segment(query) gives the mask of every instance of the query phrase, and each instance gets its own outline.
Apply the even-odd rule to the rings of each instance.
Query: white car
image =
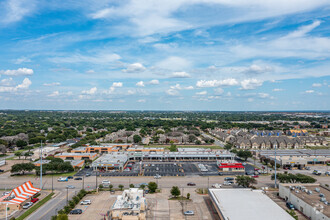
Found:
[[[103,180],[102,183],[103,186],[109,186],[110,185],[110,181],[108,180]]]
[[[223,185],[232,185],[232,182],[226,181],[224,181]]]
[[[194,215],[194,211],[186,211],[185,210],[184,215]]]
[[[80,203],[82,205],[90,205],[91,204],[91,200],[85,200]]]
[[[31,202],[27,202],[27,203],[23,205],[23,209],[27,209],[33,205],[33,203]]]
[[[154,176],[154,179],[161,179],[161,175],[158,175],[158,174]]]
[[[221,188],[222,185],[217,183],[215,184],[214,185],[213,183],[212,188],[217,188],[217,189]]]

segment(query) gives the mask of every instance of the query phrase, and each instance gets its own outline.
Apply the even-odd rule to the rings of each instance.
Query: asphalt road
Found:
[[[214,137],[210,135],[203,132],[201,132],[202,136],[207,137],[211,139],[214,139],[215,140],[214,144],[221,147],[224,147],[225,143]]]

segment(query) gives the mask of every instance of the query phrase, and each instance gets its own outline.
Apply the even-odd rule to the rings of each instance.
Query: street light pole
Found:
[[[81,178],[83,178],[82,187],[83,190],[84,188],[84,176]]]
[[[67,189],[67,193],[66,197],[67,201],[67,206],[68,204],[68,187]]]
[[[97,188],[97,169],[96,171],[96,190]]]
[[[53,192],[53,172],[52,174],[52,194]]]
[[[8,203],[6,203],[6,213],[5,211],[6,215],[6,220],[8,219],[7,211],[8,207]]]
[[[41,140],[40,151],[40,189],[42,189],[42,142]]]
[[[277,146],[275,143],[275,171],[274,175],[275,183],[275,188],[277,188],[277,186],[276,182],[277,176],[276,172],[277,168],[277,166],[276,168],[277,164],[276,161],[277,163],[276,158],[276,150]]]

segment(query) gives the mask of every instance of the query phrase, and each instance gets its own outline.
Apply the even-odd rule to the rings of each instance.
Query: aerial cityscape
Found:
[[[178,220],[182,219],[203,220],[330,220],[330,2],[299,0],[284,1],[166,0],[83,0],[79,1],[27,0],[2,0],[0,4],[0,115],[0,220]]]

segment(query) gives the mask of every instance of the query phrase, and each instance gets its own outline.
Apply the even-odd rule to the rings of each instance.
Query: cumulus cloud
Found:
[[[271,91],[277,92],[284,91],[284,89],[279,88],[275,88]]]
[[[171,96],[179,96],[180,94],[178,90],[174,89],[171,89],[171,88],[167,90],[166,93],[167,94]]]
[[[123,83],[121,82],[113,82],[112,87],[117,88],[124,86],[123,85]]]
[[[31,75],[35,72],[31,69],[25,68],[20,68],[16,70],[0,70],[0,74],[4,75],[13,76],[20,76],[27,75]]]
[[[52,62],[57,63],[90,63],[101,64],[110,63],[121,59],[121,58],[118,54],[112,53],[100,53],[88,56],[77,53],[70,56],[56,57],[55,57],[48,59]]]
[[[95,71],[91,69],[89,70],[87,70],[86,73],[91,74],[95,73]]]
[[[123,72],[130,73],[142,72],[146,70],[146,68],[140,63],[132,63],[134,64],[129,64],[126,69],[122,70]]]
[[[233,86],[238,85],[238,81],[236,79],[232,78],[227,78],[229,79],[221,80],[201,80],[196,83],[196,86],[202,88],[214,87],[225,86]]]
[[[15,88],[20,89],[28,89],[32,83],[28,78],[25,78],[21,84],[17,85],[17,87]]]
[[[305,93],[310,94],[316,92],[313,90],[306,90]]]
[[[140,81],[136,83],[136,86],[143,87],[145,86],[143,81]]]
[[[169,57],[156,64],[156,67],[164,69],[175,70],[173,71],[181,70],[189,68],[191,64],[190,63],[189,61],[185,59],[180,57],[172,56],[173,57]]]
[[[14,82],[12,78],[6,78],[8,79],[3,79],[0,81],[0,85],[3,86],[11,86],[15,83]]]
[[[14,61],[15,64],[18,64],[31,62],[31,59],[24,57],[20,57],[22,58],[19,58],[15,60]]]
[[[92,95],[96,93],[97,92],[97,88],[95,87],[92,88],[88,90],[84,90],[83,89],[82,94]]]
[[[62,85],[58,82],[54,82],[52,83],[44,83],[43,86],[50,86],[48,87],[53,86],[58,86]]]
[[[202,92],[197,92],[196,95],[206,95],[207,93],[207,91],[200,91]]]
[[[187,86],[183,88],[186,90],[193,90],[195,88],[192,86]]]
[[[247,74],[256,75],[266,73],[273,71],[273,68],[269,66],[264,66],[264,67],[254,64],[252,64],[252,65],[245,69],[243,72]]]
[[[224,93],[224,90],[221,88],[215,88],[214,91],[216,95],[220,95]]]
[[[159,84],[159,80],[155,79],[154,79],[150,81],[149,80],[148,84],[153,85],[158,85]]]
[[[136,101],[140,103],[145,103],[147,101],[144,99],[140,99]]]
[[[21,90],[28,89],[32,83],[28,78],[25,78],[22,83],[17,85],[18,86],[11,86],[13,85],[8,86],[8,84],[6,85],[1,85],[0,88],[0,92],[15,92],[19,90]],[[5,81],[1,81],[5,83],[5,84],[9,82],[7,81],[8,82]],[[11,81],[10,79],[9,81]]]
[[[322,84],[320,83],[314,83],[313,82],[312,87],[322,87]]]
[[[255,79],[246,79],[242,81],[241,84],[241,89],[244,90],[249,90],[256,89],[258,87],[262,86],[263,82],[261,80]]]
[[[48,97],[55,97],[59,96],[59,91],[54,91],[54,92],[48,95]]]
[[[171,76],[171,78],[189,78],[190,76],[188,73],[184,72],[173,72]]]

